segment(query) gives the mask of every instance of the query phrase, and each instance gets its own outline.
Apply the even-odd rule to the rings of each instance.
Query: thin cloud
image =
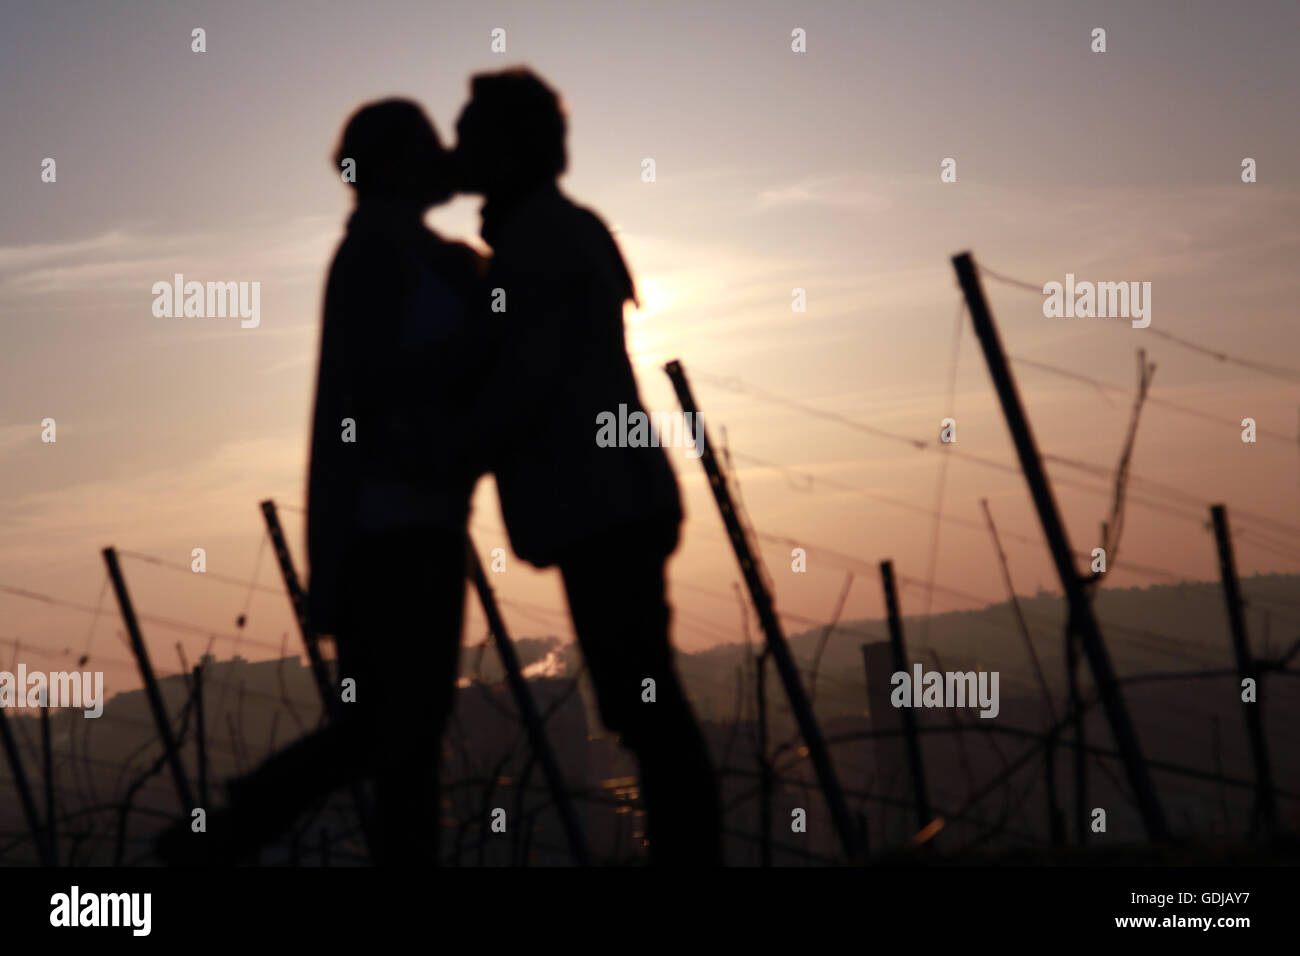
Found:
[[[761,209],[792,204],[811,204],[878,211],[888,208],[892,202],[885,193],[864,188],[856,177],[842,175],[816,178],[764,190],[758,194],[758,204]]]
[[[142,294],[148,295],[151,283],[175,274],[227,278],[240,276],[279,283],[313,280],[323,275],[340,229],[334,217],[302,216],[257,234],[251,245],[248,234],[231,229],[201,235],[152,233],[140,228],[121,228],[100,235],[59,242],[0,247],[0,290],[18,297],[41,297],[93,290],[97,294],[136,288],[147,282]]]

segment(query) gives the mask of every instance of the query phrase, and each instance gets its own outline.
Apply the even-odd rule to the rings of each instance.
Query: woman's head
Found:
[[[350,183],[361,201],[372,197],[410,201],[425,207],[445,202],[453,194],[451,155],[442,145],[433,124],[417,104],[404,99],[390,99],[367,104],[356,111],[346,124],[335,154],[336,164],[342,169],[351,159],[353,174]]]

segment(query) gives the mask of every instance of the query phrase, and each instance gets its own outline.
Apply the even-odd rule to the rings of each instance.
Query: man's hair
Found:
[[[334,156],[336,166],[340,167],[349,158],[355,163],[356,177],[350,184],[361,198],[382,196],[433,202],[451,193],[450,166],[435,128],[420,106],[408,100],[394,98],[367,104],[358,109],[347,122]]]
[[[476,74],[471,80],[471,100],[480,117],[481,131],[493,139],[497,148],[507,150],[516,169],[529,172],[537,177],[556,178],[567,169],[566,138],[566,119],[562,103],[556,92],[529,69],[519,67],[493,73]]]

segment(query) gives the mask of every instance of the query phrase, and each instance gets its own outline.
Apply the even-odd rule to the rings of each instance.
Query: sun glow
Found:
[[[651,276],[641,276],[636,280],[639,308],[632,308],[628,314],[629,321],[639,323],[665,310],[674,298],[669,291],[664,280]]]
[[[652,276],[643,276],[637,278],[637,293],[640,305],[636,307],[629,303],[624,310],[627,349],[634,365],[657,361],[658,352],[662,347],[662,335],[654,333],[653,326],[646,321],[664,313],[676,298],[663,280]]]

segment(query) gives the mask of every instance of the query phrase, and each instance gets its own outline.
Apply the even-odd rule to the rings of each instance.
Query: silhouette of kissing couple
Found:
[[[721,862],[720,809],[708,751],[673,664],[664,568],[677,543],[682,511],[674,475],[660,447],[599,447],[594,439],[597,417],[620,406],[643,410],[624,339],[623,304],[636,300],[634,283],[616,243],[599,217],[569,200],[556,184],[567,164],[565,115],[558,95],[531,71],[515,69],[472,77],[471,96],[456,124],[457,146],[448,151],[419,105],[396,98],[363,106],[346,124],[335,158],[357,201],[330,270],[325,297],[308,487],[309,627],[336,640],[339,680],[354,680],[355,698],[334,708],[336,718],[228,784],[228,802],[200,835],[179,824],[159,839],[159,854],[167,862],[240,862],[283,833],[306,807],[338,787],[373,781],[373,808],[367,828],[376,863],[426,865],[437,862],[441,809],[438,786],[441,737],[453,705],[466,589],[467,524],[472,491],[481,475],[493,473],[511,546],[517,556],[539,567],[557,566],[603,722],[638,758],[652,863],[713,866]],[[423,216],[458,193],[483,195],[481,234],[491,257],[427,229]],[[641,700],[644,679],[655,680],[655,702]]]

